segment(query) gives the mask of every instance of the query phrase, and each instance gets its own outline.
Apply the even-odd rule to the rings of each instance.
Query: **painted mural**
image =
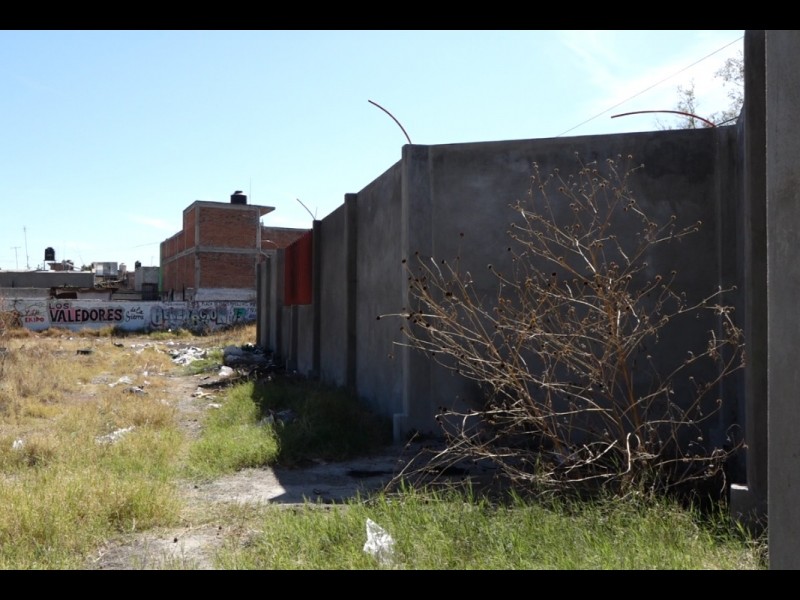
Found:
[[[254,322],[256,318],[256,302],[230,301],[167,302],[141,302],[135,301],[113,302],[97,300],[32,299],[0,300],[0,309],[15,316],[20,325],[34,331],[57,327],[75,331],[85,328],[99,329],[110,326],[129,331],[144,331],[178,329],[186,329],[194,331],[215,330],[242,323]]]

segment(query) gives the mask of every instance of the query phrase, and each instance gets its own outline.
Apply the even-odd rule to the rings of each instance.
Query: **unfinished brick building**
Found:
[[[183,210],[183,230],[162,242],[160,251],[161,281],[161,295],[164,300],[186,301],[227,300],[247,301],[256,299],[256,272],[258,263],[279,248],[284,248],[306,233],[308,229],[269,227],[261,225],[261,217],[273,211],[274,207],[247,204],[247,196],[238,191],[231,195],[230,202],[196,201]]]

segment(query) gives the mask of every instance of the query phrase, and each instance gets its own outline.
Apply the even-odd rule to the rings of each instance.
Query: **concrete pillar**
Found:
[[[285,356],[283,328],[284,294],[285,249],[278,249],[275,253],[271,269],[271,273],[270,304],[271,308],[269,329],[270,333],[270,341],[273,351],[278,357]]]
[[[768,311],[767,286],[766,129],[765,35],[763,30],[750,30],[745,33],[744,47],[745,81],[745,103],[740,130],[743,137],[742,191],[743,199],[743,224],[744,300],[743,315],[747,362],[744,374],[745,397],[744,418],[745,461],[746,483],[736,480],[731,488],[731,510],[734,516],[758,533],[765,525],[767,510],[767,331]]]
[[[320,345],[321,335],[321,270],[323,267],[321,221],[314,219],[312,227],[312,310],[312,362],[311,377],[316,378],[320,377],[321,371],[321,349]]]
[[[347,390],[354,395],[358,395],[357,376],[357,318],[358,299],[357,294],[357,271],[358,227],[357,208],[358,194],[345,194],[345,227],[346,263],[345,267],[346,285],[346,359],[345,377]]]
[[[800,153],[800,59],[800,30],[768,30],[765,37],[766,65],[767,278],[768,312],[767,356],[768,402],[768,536],[770,569],[800,569],[800,513],[797,509],[800,492],[800,372],[798,300],[800,296],[800,169],[798,157]]]
[[[270,277],[271,261],[270,257],[265,257],[265,260],[257,265],[257,302],[256,344],[263,349],[269,349],[270,343],[270,330],[269,326],[271,319],[271,306],[270,299],[271,293]]]
[[[432,198],[430,176],[430,148],[426,146],[406,145],[402,150],[401,217],[401,252],[411,270],[416,270],[418,252],[423,257],[433,255]],[[431,361],[420,352],[404,346],[402,350],[403,385],[402,398],[403,412],[394,416],[394,439],[400,441],[412,430],[425,430],[435,412],[429,401],[431,385]],[[402,279],[401,307],[409,308],[412,304],[408,289],[407,272],[400,270],[399,275]]]

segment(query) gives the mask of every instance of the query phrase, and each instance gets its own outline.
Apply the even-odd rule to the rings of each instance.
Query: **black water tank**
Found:
[[[141,262],[137,260],[134,265],[137,270],[140,268],[141,268]]]
[[[47,261],[55,261],[55,250],[51,247],[47,247],[45,250],[44,256],[44,260]]]
[[[236,190],[231,196],[231,204],[247,204],[247,196],[242,193],[242,191]]]

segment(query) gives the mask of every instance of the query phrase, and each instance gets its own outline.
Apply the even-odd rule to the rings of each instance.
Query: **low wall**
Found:
[[[36,331],[57,327],[77,331],[85,328],[98,329],[111,326],[127,331],[143,331],[172,329],[213,330],[241,323],[254,322],[257,314],[255,302],[218,301],[192,302],[156,302],[81,300],[62,300],[31,298],[27,299],[8,299],[0,302],[0,311],[13,311],[21,326]]]

